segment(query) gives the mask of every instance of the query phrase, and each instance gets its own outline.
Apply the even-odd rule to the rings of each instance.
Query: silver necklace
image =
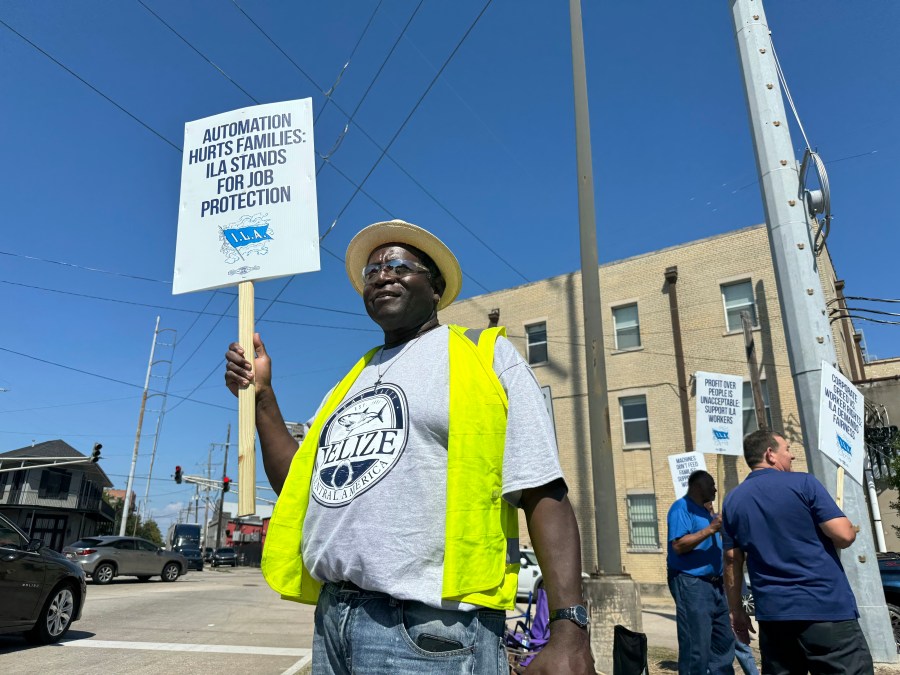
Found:
[[[381,366],[383,365],[384,347],[381,348],[379,352],[379,360],[376,366],[377,379],[374,385],[376,388],[380,386],[383,378],[394,364],[405,354],[426,334],[431,331],[427,331],[417,336],[405,345],[396,356],[394,356],[382,373]]]

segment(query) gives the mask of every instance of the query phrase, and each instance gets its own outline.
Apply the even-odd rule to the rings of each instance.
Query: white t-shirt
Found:
[[[449,329],[443,325],[403,345],[376,354],[322,428],[312,480],[309,505],[303,528],[303,560],[314,577],[321,581],[350,581],[362,588],[387,593],[397,598],[421,601],[433,607],[472,609],[469,605],[441,601],[445,524],[449,394],[448,349]],[[507,394],[509,406],[503,468],[503,498],[517,506],[522,490],[543,485],[562,477],[553,430],[539,386],[529,366],[507,339],[497,338],[493,366]],[[518,541],[510,541],[510,560],[518,561]]]

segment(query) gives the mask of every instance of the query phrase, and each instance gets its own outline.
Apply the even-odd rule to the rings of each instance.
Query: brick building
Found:
[[[650,592],[665,583],[666,514],[675,497],[667,456],[692,450],[695,424],[693,373],[703,371],[743,376],[745,434],[756,428],[740,313],[747,309],[754,320],[753,334],[767,415],[773,428],[783,430],[797,455],[796,470],[807,469],[766,227],[762,224],[605,264],[600,269],[610,426],[616,476],[621,554],[625,569]],[[594,570],[596,550],[584,357],[581,274],[574,272],[459,301],[441,312],[441,321],[473,327],[488,326],[490,312],[497,310],[511,340],[529,360],[551,406],[562,464],[581,529],[584,570]],[[850,320],[833,322],[831,337],[838,353],[838,368],[851,379],[858,379],[863,359]],[[838,304],[843,283],[838,281],[827,249],[819,257],[820,276],[828,306]],[[721,457],[725,489],[733,488],[749,472],[741,457]],[[717,455],[706,455],[707,468],[716,475]],[[523,518],[522,539],[527,542]]]

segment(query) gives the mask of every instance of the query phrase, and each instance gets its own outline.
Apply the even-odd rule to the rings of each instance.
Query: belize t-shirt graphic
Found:
[[[312,495],[317,502],[326,507],[340,507],[349,503],[356,496],[370,489],[386,476],[400,459],[408,439],[408,410],[406,398],[402,390],[391,384],[383,384],[365,389],[339,406],[324,424],[320,437],[312,483]]]

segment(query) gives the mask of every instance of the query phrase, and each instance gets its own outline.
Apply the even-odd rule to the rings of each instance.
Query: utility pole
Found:
[[[205,488],[205,503],[203,527],[203,533],[201,549],[205,549],[207,545],[209,516],[209,493],[210,489],[208,485]],[[214,446],[211,443],[208,452],[207,477],[211,481],[212,464],[211,463],[212,451]]]
[[[219,498],[217,524],[216,541],[216,549],[220,548],[222,539],[224,499],[224,490],[221,489]],[[222,475],[223,481],[227,474],[227,468],[228,454],[230,443],[231,424],[229,422],[227,429],[226,441],[224,451],[223,471]]]
[[[581,262],[586,367],[595,521],[595,534],[599,575],[584,582],[584,592],[590,606],[591,629],[591,643],[597,667],[601,672],[612,672],[613,627],[618,623],[637,632],[641,630],[640,600],[637,586],[630,576],[623,574],[620,546],[615,476],[609,427],[609,418],[595,213],[584,47],[580,0],[569,0],[572,50]]]
[[[771,38],[761,0],[732,0],[733,22],[747,100],[757,166],[791,369],[799,411],[804,446],[810,471],[833,493],[837,483],[837,466],[819,450],[818,429],[822,361],[836,364],[836,357],[814,250],[806,215],[804,195],[799,194],[799,177],[781,92]],[[871,527],[862,486],[851,480],[845,482],[843,512],[860,530],[854,545],[841,553],[841,559],[858,604],[861,626],[876,662],[896,663],[897,655],[878,570]]]
[[[126,531],[127,519],[131,503],[131,493],[133,485],[135,469],[137,461],[142,429],[143,419],[147,401],[150,378],[159,327],[160,317],[157,315],[151,348],[150,355],[141,402],[131,465],[128,477],[126,491],[124,500],[122,521],[120,525],[119,536],[124,536]]]
[[[762,430],[769,428],[765,412],[765,405],[761,387],[755,349],[755,343],[752,331],[752,320],[749,311],[740,311],[745,344],[745,352],[748,364],[751,388],[753,397],[758,429]]]

